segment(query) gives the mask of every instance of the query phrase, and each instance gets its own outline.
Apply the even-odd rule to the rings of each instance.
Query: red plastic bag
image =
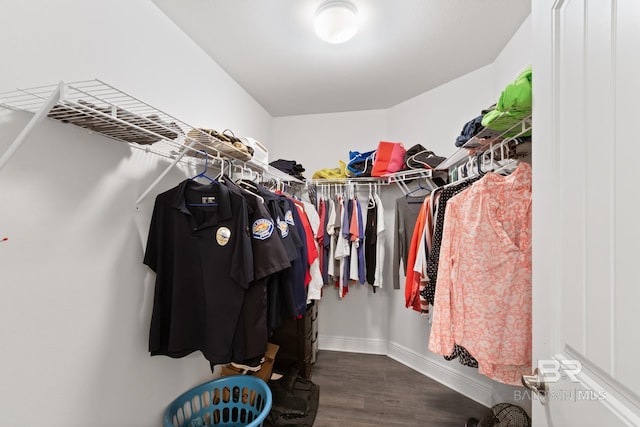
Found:
[[[380,141],[377,148],[371,176],[376,177],[383,176],[383,175],[400,171],[404,165],[404,158],[406,151],[403,144],[399,142]]]

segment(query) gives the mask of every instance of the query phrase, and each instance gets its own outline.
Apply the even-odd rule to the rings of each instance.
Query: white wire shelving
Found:
[[[319,186],[346,185],[387,185],[395,183],[400,187],[403,192],[407,193],[410,191],[406,183],[418,179],[423,179],[433,187],[437,186],[433,183],[433,179],[439,177],[446,180],[447,176],[446,171],[442,171],[423,168],[425,169],[410,169],[388,174],[378,177],[354,177],[314,179],[308,180],[309,184],[314,184]]]
[[[231,162],[231,167],[252,170],[264,179],[274,179],[278,182],[303,184],[306,183],[267,164],[262,164],[250,155],[243,147],[221,139],[220,134],[194,127],[108,84],[96,79],[76,82],[36,87],[0,93],[0,107],[35,114],[30,121],[0,158],[0,169],[4,166],[37,123],[46,118],[73,125],[118,141],[128,143],[131,147],[171,159],[170,163],[151,185],[137,198],[136,207],[178,162],[193,164],[202,164],[205,154],[211,163],[219,162],[220,168]],[[380,177],[324,179],[307,180],[307,184],[327,185],[342,184],[368,184],[387,185],[395,182],[403,191],[409,190],[405,183],[420,177],[433,185],[433,178],[442,176],[446,180],[447,170],[467,161],[471,154],[484,151],[498,143],[514,139],[531,131],[532,124],[530,115],[504,131],[500,132],[485,129],[473,137],[453,154],[434,169],[411,169]]]
[[[504,145],[522,136],[530,135],[532,128],[532,116],[529,114],[521,119],[516,121],[510,126],[506,130],[498,131],[486,128],[468,140],[463,146],[459,148],[450,156],[438,165],[435,169],[445,171],[457,166],[468,161],[469,157],[491,149],[500,144]]]
[[[409,169],[378,177],[353,177],[331,178],[319,178],[309,180],[309,183],[318,184],[333,184],[356,183],[366,183],[389,184],[401,180],[420,178],[431,178],[433,171],[428,169]]]
[[[304,182],[277,169],[252,158],[245,146],[224,140],[225,136],[217,137],[215,133],[194,127],[150,105],[99,80],[87,80],[76,82],[43,86],[0,93],[0,107],[34,114],[31,120],[0,158],[0,169],[4,166],[36,124],[45,118],[80,127],[115,140],[127,143],[132,147],[169,158],[173,161],[148,188],[138,197],[137,206],[178,162],[202,164],[205,154],[214,164],[217,160],[222,165],[230,162],[233,166],[249,169],[263,176],[291,183]]]

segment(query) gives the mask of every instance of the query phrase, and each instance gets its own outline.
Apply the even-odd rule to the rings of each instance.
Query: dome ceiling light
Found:
[[[317,35],[323,40],[329,43],[336,44],[344,43],[353,37],[358,30],[358,20],[357,9],[354,3],[348,0],[326,0],[317,8],[314,28]]]

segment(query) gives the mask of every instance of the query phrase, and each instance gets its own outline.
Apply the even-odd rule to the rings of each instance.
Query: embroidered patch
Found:
[[[278,227],[280,230],[281,237],[283,238],[287,237],[289,232],[288,225],[286,222],[280,219],[278,219],[277,223]]]
[[[216,235],[216,239],[217,243],[221,246],[225,246],[229,241],[231,236],[231,232],[229,228],[225,227],[221,227],[217,230]]]
[[[287,224],[295,226],[294,218],[293,217],[291,210],[288,210],[285,214],[285,220]]]
[[[256,239],[261,240],[265,240],[271,236],[274,229],[274,225],[272,221],[268,219],[264,218],[260,218],[255,221],[252,226],[252,236]]]

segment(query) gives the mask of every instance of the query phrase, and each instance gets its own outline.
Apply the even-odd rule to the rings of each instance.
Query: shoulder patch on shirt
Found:
[[[278,217],[277,223],[279,230],[280,228],[281,237],[283,238],[287,237],[289,232],[288,225],[287,223],[279,218]]]
[[[264,218],[260,218],[255,221],[252,226],[252,234],[253,238],[260,240],[265,240],[271,236],[274,229],[274,225],[272,221],[268,219]]]
[[[295,224],[292,212],[291,210],[287,210],[287,211],[285,214],[285,220],[287,224],[296,226],[295,225]]]
[[[225,227],[219,227],[216,233],[216,239],[217,243],[221,246],[225,246],[229,241],[231,236],[231,232],[229,228]]]

